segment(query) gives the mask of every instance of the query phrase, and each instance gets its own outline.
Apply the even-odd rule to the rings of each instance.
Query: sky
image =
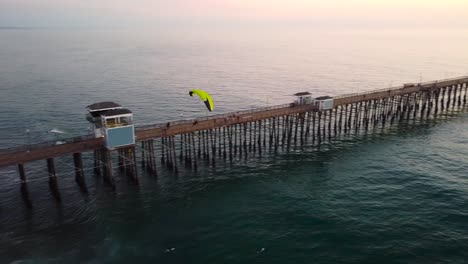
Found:
[[[0,27],[17,26],[60,27],[121,27],[171,25],[235,25],[243,26],[262,25],[287,25],[313,27],[365,27],[399,28],[412,27],[421,28],[468,29],[468,0],[0,0]]]

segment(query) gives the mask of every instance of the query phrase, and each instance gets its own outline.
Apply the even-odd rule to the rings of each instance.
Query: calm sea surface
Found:
[[[434,120],[413,121],[370,133],[339,138],[318,148],[310,146],[233,163],[201,168],[198,173],[184,172],[177,177],[162,169],[157,179],[140,173],[140,186],[130,185],[125,178],[117,176],[117,192],[110,191],[89,170],[85,173],[90,195],[82,195],[74,181],[70,156],[56,160],[62,204],[57,205],[48,189],[45,161],[34,162],[26,166],[33,209],[28,211],[23,200],[15,167],[0,168],[0,263],[350,263],[466,263],[468,259],[468,110],[459,109],[448,112]],[[215,105],[215,114],[291,102],[294,92],[309,91],[315,95],[335,95],[395,86],[400,84],[468,75],[468,31],[316,31],[310,30],[182,31],[103,31],[30,29],[0,30],[0,148],[4,148],[89,133],[84,107],[99,101],[116,101],[133,110],[138,125],[207,116],[203,103],[187,95],[190,89],[197,88],[211,92]],[[50,133],[52,129],[64,131],[58,135]]]

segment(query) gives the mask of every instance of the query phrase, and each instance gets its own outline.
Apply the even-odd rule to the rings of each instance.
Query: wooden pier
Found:
[[[333,105],[332,109],[320,110],[316,104],[289,104],[218,115],[195,119],[137,127],[135,133],[136,145],[109,151],[103,147],[103,139],[92,136],[83,136],[64,140],[63,144],[58,145],[54,142],[45,142],[40,144],[0,150],[0,167],[17,166],[22,186],[27,184],[27,172],[23,164],[43,159],[48,171],[50,189],[59,202],[60,198],[57,188],[58,181],[55,169],[54,158],[72,155],[76,182],[83,192],[87,191],[81,152],[94,152],[93,170],[95,175],[101,176],[105,183],[114,186],[113,174],[116,169],[130,177],[134,182],[138,182],[138,170],[143,169],[156,176],[160,168],[172,170],[176,175],[181,166],[196,170],[202,160],[211,164],[225,160],[232,161],[237,158],[247,157],[252,154],[259,155],[266,150],[276,152],[281,148],[297,145],[316,144],[339,136],[391,125],[395,123],[418,118],[423,119],[432,118],[447,110],[466,107],[468,88],[468,76],[451,79],[422,83],[408,84],[398,87],[333,97]]]

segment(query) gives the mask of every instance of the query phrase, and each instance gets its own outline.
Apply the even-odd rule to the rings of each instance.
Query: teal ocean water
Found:
[[[62,204],[56,204],[48,188],[45,162],[34,162],[26,166],[32,210],[27,209],[20,191],[19,180],[14,167],[0,169],[0,263],[385,263],[465,263],[468,258],[468,110],[456,109],[429,120],[414,120],[364,134],[341,137],[318,146],[305,146],[231,163],[218,162],[216,167],[202,166],[197,173],[185,172],[175,177],[170,171],[162,170],[157,178],[140,173],[140,185],[130,185],[125,177],[116,176],[117,189],[114,193],[89,171],[85,172],[90,195],[82,195],[74,181],[70,156],[56,160]],[[309,91],[315,95],[332,95],[377,89],[413,82],[468,75],[467,32],[357,31],[262,31],[254,30],[239,32],[203,31],[75,31],[10,29],[0,31],[0,148],[90,133],[85,118],[85,107],[91,103],[107,100],[117,101],[133,110],[138,125],[205,116],[204,105],[188,96],[188,89],[199,88],[211,92],[217,113],[291,102],[294,92]],[[64,131],[58,135],[50,133],[52,129]]]

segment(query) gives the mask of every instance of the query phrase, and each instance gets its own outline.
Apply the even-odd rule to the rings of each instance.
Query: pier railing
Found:
[[[171,125],[183,124],[188,123],[192,123],[196,121],[201,121],[229,117],[237,115],[260,112],[265,111],[290,107],[290,104],[285,104],[281,105],[278,105],[267,107],[258,108],[220,114],[208,116],[197,118],[173,121],[148,125],[135,127],[137,131],[157,128],[166,127],[168,122]],[[50,146],[66,144],[80,142],[85,140],[94,138],[94,135],[82,135],[84,136],[79,136],[67,138],[61,138],[56,140],[52,140],[39,143],[35,143],[16,147],[4,148],[0,149],[0,153],[17,152],[27,151],[33,149],[37,149]]]
[[[62,138],[55,140],[46,141],[38,143],[34,143],[26,145],[24,145],[16,147],[4,148],[0,149],[0,153],[13,152],[27,151],[33,149],[37,149],[50,146],[66,144],[71,143],[81,142],[85,140],[94,138],[94,135],[82,135],[84,136],[79,136],[67,138]]]
[[[159,123],[150,125],[140,126],[136,127],[136,130],[142,130],[158,128],[165,127],[169,122],[169,125],[176,125],[181,124],[192,123],[196,121],[203,121],[207,120],[223,118],[252,113],[256,113],[266,111],[290,107],[291,104],[281,104],[283,105],[278,105],[258,108],[238,111],[221,114],[219,114],[208,116],[197,118],[188,119],[173,121],[171,123],[171,121],[163,123]]]
[[[350,97],[359,96],[377,93],[396,90],[400,90],[406,86],[399,85],[401,86],[396,86],[385,88],[366,91],[354,93],[345,94],[337,96],[333,96],[334,99],[338,99]],[[410,84],[414,84],[416,86],[428,86],[446,82],[457,81],[466,78],[468,79],[468,76],[462,76],[464,77],[453,78],[449,78],[440,80],[424,82],[412,83]]]

